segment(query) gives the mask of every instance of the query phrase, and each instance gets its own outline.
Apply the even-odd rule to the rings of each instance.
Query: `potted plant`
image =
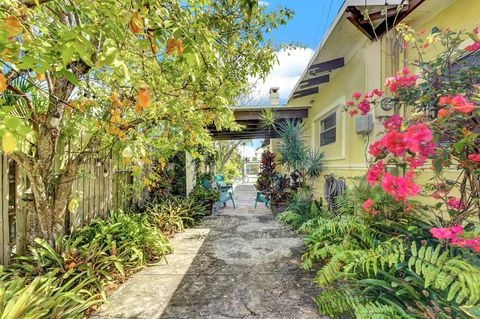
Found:
[[[201,203],[203,204],[206,210],[208,215],[212,215],[214,203],[218,201],[220,197],[220,194],[218,190],[212,189],[207,189],[201,186],[202,185],[196,185],[190,194],[190,198],[191,196],[196,202]]]
[[[274,215],[276,215],[285,211],[287,205],[290,198],[290,179],[285,175],[278,174],[274,176],[272,186],[269,193],[269,199],[271,204],[271,208]]]

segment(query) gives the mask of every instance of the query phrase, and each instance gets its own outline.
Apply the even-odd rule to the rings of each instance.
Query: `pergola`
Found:
[[[308,117],[308,111],[309,107],[298,107],[276,106],[267,106],[243,107],[234,107],[234,113],[237,123],[244,126],[244,129],[240,131],[234,131],[218,130],[214,127],[208,127],[214,139],[219,140],[247,139],[266,138],[275,138],[279,137],[277,131],[272,128],[267,128],[262,125],[261,117],[263,109],[271,109],[275,115],[276,122],[279,123],[290,119],[300,121]]]

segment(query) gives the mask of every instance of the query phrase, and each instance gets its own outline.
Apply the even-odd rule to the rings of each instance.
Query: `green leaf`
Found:
[[[468,315],[473,318],[480,318],[480,306],[461,306],[460,309],[466,313]]]
[[[71,43],[67,43],[64,48],[61,52],[63,66],[66,67],[72,60],[72,58],[75,52],[75,49]]]

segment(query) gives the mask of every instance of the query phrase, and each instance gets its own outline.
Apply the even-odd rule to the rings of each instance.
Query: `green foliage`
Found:
[[[297,230],[307,221],[320,215],[322,209],[321,204],[317,201],[313,200],[313,194],[309,188],[300,188],[294,192],[289,202],[285,211],[277,215],[277,219],[284,222],[294,229]]]
[[[334,317],[347,315],[362,318],[465,318],[469,312],[475,313],[480,299],[480,270],[479,257],[459,248],[448,248],[429,236],[428,231],[432,224],[426,219],[421,220],[412,213],[408,214],[399,210],[398,206],[393,206],[389,196],[377,195],[378,190],[362,183],[350,189],[337,201],[339,208],[337,212],[319,210],[318,214],[305,221],[298,229],[306,234],[305,240],[307,249],[303,256],[305,269],[317,268],[315,280],[324,290],[315,300],[318,306],[320,313]],[[365,197],[376,198],[380,218],[370,216],[360,209]],[[287,212],[280,218],[287,223],[296,226],[302,219],[298,213]],[[300,193],[290,205],[304,211],[304,207],[296,202],[300,197]]]
[[[61,319],[79,318],[84,318],[84,312],[89,308],[101,302],[90,292],[86,288],[93,280],[88,278],[82,279],[80,274],[66,282],[56,276],[55,272],[51,272],[43,276],[36,277],[29,283],[26,278],[16,278],[6,281],[0,282],[0,312],[1,318],[18,319],[56,318]]]
[[[271,108],[263,108],[261,113],[260,116],[260,120],[261,126],[267,129],[275,128],[275,123],[277,115],[277,112],[272,110]]]
[[[74,231],[70,236],[59,237],[53,246],[38,237],[35,241],[36,245],[30,248],[31,255],[25,256],[16,256],[15,263],[0,271],[0,312],[2,318],[83,318],[84,311],[106,298],[106,288],[114,282],[124,280],[128,274],[149,262],[157,261],[172,250],[163,234],[149,220],[147,215],[118,212],[110,214],[107,220],[96,219],[84,227]]]
[[[203,204],[207,202],[216,202],[218,201],[220,196],[220,192],[218,190],[211,188],[213,189],[207,189],[202,186],[196,185],[192,191],[189,195],[189,197],[199,204]]]
[[[43,237],[51,241],[61,229],[71,189],[85,159],[90,156],[101,162],[119,153],[123,155],[122,161],[132,167],[134,177],[144,181],[133,185],[137,190],[156,185],[161,176],[152,172],[151,166],[157,161],[162,167],[179,152],[189,151],[194,158],[200,157],[205,149],[212,148],[213,141],[208,128],[239,130],[231,107],[238,96],[247,92],[252,78],[265,78],[277,60],[275,49],[266,35],[292,18],[292,11],[281,6],[267,9],[254,1],[186,1],[170,0],[132,1],[128,0],[106,1],[35,1],[3,0],[0,5],[0,55],[2,88],[0,94],[0,121],[6,125],[0,129],[0,137],[7,135],[2,147],[26,172],[34,195],[35,211]],[[174,194],[186,195],[181,173],[174,181]]]
[[[182,232],[187,228],[193,226],[199,219],[205,215],[205,208],[202,203],[198,202],[192,198],[187,198],[176,196],[174,196],[157,203],[151,203],[147,208],[147,212],[157,227],[165,234],[171,236],[178,232]]]
[[[279,147],[279,152],[281,155],[281,163],[285,165],[291,172],[295,184],[297,179],[300,186],[305,186],[306,179],[319,177],[324,170],[324,153],[313,151],[305,144],[305,132],[306,134],[304,123],[291,120],[280,123],[277,130],[280,135],[281,143]]]
[[[241,176],[241,163],[237,163],[239,162],[229,159],[225,164],[223,169],[222,174],[225,178],[226,181],[232,181],[237,178]]]

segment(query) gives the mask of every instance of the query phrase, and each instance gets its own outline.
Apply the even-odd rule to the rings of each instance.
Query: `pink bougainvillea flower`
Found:
[[[406,160],[409,165],[410,168],[413,169],[420,167],[426,162],[427,158],[426,156],[420,156],[416,157],[407,157]]]
[[[438,116],[439,118],[443,118],[449,115],[449,110],[444,108],[440,109],[438,112]]]
[[[441,106],[450,105],[452,105],[454,111],[466,114],[471,112],[475,109],[475,105],[471,102],[466,99],[462,94],[458,94],[454,96],[444,96],[439,98],[439,102],[437,103]]]
[[[400,132],[396,131],[391,131],[384,135],[382,139],[380,140],[383,144],[384,147],[391,153],[396,156],[400,156],[403,155],[408,148],[409,146],[409,141],[406,135]]]
[[[347,101],[346,104],[348,107],[352,107],[355,106],[355,102],[353,101]]]
[[[352,97],[357,100],[359,100],[362,95],[360,92],[356,91],[357,92],[352,93]]]
[[[395,77],[387,77],[384,82],[385,86],[389,88],[392,93],[397,91],[397,87],[395,79]]]
[[[439,98],[438,105],[443,106],[447,105],[451,103],[451,98],[452,100],[451,96],[443,96]]]
[[[475,108],[474,104],[471,102],[467,101],[463,95],[459,94],[458,94],[451,99],[451,103],[453,106],[454,110],[463,113],[468,113],[472,112]]]
[[[374,143],[372,143],[369,147],[369,154],[375,157],[377,157],[381,155],[384,151],[385,149],[381,140]]]
[[[400,72],[402,73],[400,74],[406,75],[410,74],[410,70],[409,72],[408,68],[404,67]]]
[[[366,212],[370,212],[372,210],[372,206],[375,204],[374,201],[370,198],[366,200],[362,205],[363,208]]]
[[[447,239],[451,245],[454,245],[460,247],[464,247],[469,248],[477,252],[480,252],[480,237],[472,238],[460,238],[463,232],[463,228],[460,224],[449,228],[433,228],[429,230],[432,236],[438,239]]]
[[[460,225],[456,225],[458,226],[454,226],[450,228],[450,231],[456,235],[461,235],[463,231],[463,227]]]
[[[406,201],[407,197],[414,196],[418,195],[422,189],[413,181],[413,172],[408,172],[404,177],[400,176],[401,177],[394,176],[388,173],[384,174],[381,182],[381,186],[384,191],[389,194],[393,196],[396,201]]]
[[[451,196],[453,197],[450,197],[447,204],[448,204],[448,206],[454,209],[459,210],[463,210],[465,207],[466,206],[462,203],[461,202],[459,198],[458,200],[455,196]]]
[[[430,232],[432,235],[434,237],[438,239],[451,239],[455,238],[455,236],[453,232],[450,229],[446,228],[432,228],[431,227]]]
[[[429,128],[425,124],[422,123],[410,126],[405,133],[409,143],[409,147],[408,148],[411,152],[415,153],[420,151],[421,145],[432,140],[433,136]]]
[[[369,184],[373,186],[374,185],[379,181],[379,179],[384,171],[385,167],[382,160],[380,160],[371,167],[368,172],[366,176],[366,179]]]
[[[396,75],[395,76],[386,78],[385,82],[385,86],[389,88],[392,93],[396,92],[399,88],[407,88],[415,85],[418,78],[418,75],[410,75],[410,71],[406,68],[404,68]]]
[[[467,157],[469,161],[476,162],[480,162],[480,153],[478,154],[469,154]]]
[[[480,42],[476,42],[474,43],[469,45],[465,47],[465,51],[472,52],[479,50],[480,50]]]
[[[358,114],[358,110],[357,109],[353,109],[355,110],[352,110],[348,112],[351,117],[352,117],[357,114]]]
[[[367,99],[363,99],[358,105],[358,109],[360,110],[361,114],[361,115],[365,115],[369,112],[371,108],[370,103]]]
[[[388,131],[399,130],[403,122],[403,118],[399,115],[397,113],[386,120],[383,124],[384,128]]]

